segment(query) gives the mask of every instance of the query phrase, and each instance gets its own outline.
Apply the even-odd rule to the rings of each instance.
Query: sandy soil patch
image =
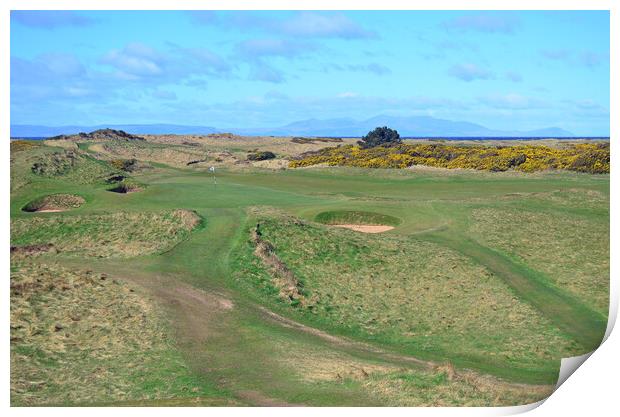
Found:
[[[366,233],[380,233],[388,231],[394,229],[394,226],[382,225],[370,225],[348,224],[334,224],[333,227],[345,228],[359,232]]]

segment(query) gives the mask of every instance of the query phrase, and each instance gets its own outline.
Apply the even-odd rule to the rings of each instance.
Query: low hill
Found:
[[[145,140],[144,138],[130,134],[122,130],[117,130],[108,128],[95,130],[89,133],[79,132],[81,133],[68,135],[64,134],[48,138],[51,140],[71,140],[75,141],[92,140]]]

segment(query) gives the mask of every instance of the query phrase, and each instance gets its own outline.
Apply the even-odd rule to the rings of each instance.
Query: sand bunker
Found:
[[[382,225],[371,225],[349,224],[334,224],[330,226],[336,227],[345,228],[359,232],[366,233],[380,233],[388,231],[394,229],[394,226]]]
[[[400,224],[401,220],[395,217],[381,213],[365,211],[351,210],[336,210],[321,212],[315,216],[315,221],[330,226],[344,228],[363,233],[382,233],[393,229]]]

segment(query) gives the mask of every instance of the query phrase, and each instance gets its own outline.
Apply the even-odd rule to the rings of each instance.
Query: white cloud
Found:
[[[516,17],[491,13],[482,13],[478,14],[469,14],[455,18],[444,23],[444,27],[450,30],[455,30],[463,32],[469,31],[473,31],[491,33],[513,33],[518,26],[519,22]]]
[[[359,96],[359,94],[354,92],[346,91],[348,92],[344,92],[337,94],[338,99],[339,98],[354,98]]]
[[[333,37],[349,39],[362,38],[371,38],[377,36],[375,32],[366,30],[342,13],[334,12],[325,12],[321,13],[305,11],[298,13],[291,18],[273,26],[282,32],[289,35],[307,37]]]
[[[460,79],[464,81],[469,82],[476,80],[485,80],[489,79],[494,78],[494,74],[490,71],[475,64],[471,63],[465,63],[452,66],[447,73],[452,76]]]
[[[130,79],[145,76],[156,76],[162,74],[163,70],[160,65],[163,59],[155,50],[145,45],[137,43],[132,43],[127,45],[122,49],[113,49],[102,57],[101,62],[117,69],[120,77]]]
[[[365,29],[356,22],[341,12],[333,11],[304,11],[294,12],[291,16],[283,17],[271,17],[262,12],[245,11],[223,12],[191,11],[190,16],[193,23],[205,25],[218,25],[229,28],[236,28],[244,31],[257,29],[267,33],[291,37],[310,38],[326,38],[359,39],[378,38],[377,32]]]
[[[479,97],[478,101],[483,104],[496,109],[504,109],[521,110],[539,108],[547,107],[547,103],[543,100],[537,98],[529,97],[516,93],[509,93],[507,94],[498,94]]]

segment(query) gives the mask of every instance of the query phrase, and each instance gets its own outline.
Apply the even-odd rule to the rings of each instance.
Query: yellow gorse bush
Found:
[[[17,152],[26,150],[39,146],[38,144],[33,142],[34,141],[18,140],[12,140],[10,143],[10,151],[13,152]]]
[[[482,145],[462,146],[442,144],[401,144],[387,147],[383,146],[363,149],[356,145],[339,146],[322,149],[318,151],[304,154],[298,159],[290,161],[289,167],[295,168],[323,164],[334,166],[349,166],[371,168],[405,168],[415,165],[422,165],[452,169],[462,168],[491,171],[506,171],[512,169],[528,172],[547,170],[567,170],[591,173],[610,173],[610,148],[608,143],[579,143],[564,149],[558,149],[540,145],[499,146],[492,147]]]

